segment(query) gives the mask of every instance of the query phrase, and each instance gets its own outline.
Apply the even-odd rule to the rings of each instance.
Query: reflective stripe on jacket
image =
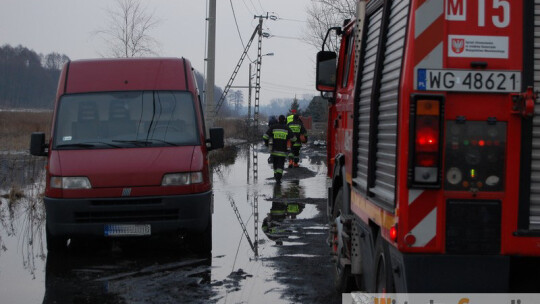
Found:
[[[270,126],[266,133],[262,136],[266,143],[271,137],[273,141],[272,148],[272,155],[279,156],[286,156],[287,148],[287,140],[296,141],[296,137],[289,127],[287,125],[278,123],[274,125]]]

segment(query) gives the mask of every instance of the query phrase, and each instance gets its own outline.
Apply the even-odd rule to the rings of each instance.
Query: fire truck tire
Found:
[[[374,273],[375,284],[372,286],[375,286],[375,293],[393,293],[395,290],[395,286],[393,281],[393,277],[389,257],[390,259],[389,251],[387,246],[384,240],[380,234],[379,234],[376,242],[375,249],[374,268],[375,266]]]
[[[335,290],[339,293],[348,293],[352,291],[355,283],[351,274],[351,269],[350,265],[341,265],[339,262],[341,255],[338,255],[338,258],[335,264],[334,271],[334,284]]]
[[[334,199],[334,202],[332,208],[332,216],[331,221],[335,221],[333,220],[340,214],[342,206],[343,206],[343,192],[342,187],[340,187]]]
[[[351,269],[350,265],[342,265],[341,261],[345,254],[343,247],[339,252],[334,252],[336,258],[334,267],[334,287],[337,292],[341,293],[345,293],[350,292],[353,288],[354,283],[353,279],[355,278],[351,275]],[[343,204],[343,192],[340,187],[334,201],[332,223],[340,214],[341,207]],[[336,243],[341,236],[337,232],[337,227],[332,236],[333,244],[333,251],[339,250],[339,247]]]

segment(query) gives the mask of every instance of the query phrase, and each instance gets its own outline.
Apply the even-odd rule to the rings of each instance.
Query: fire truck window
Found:
[[[346,62],[342,69],[342,87],[346,87],[348,82],[350,69],[351,68],[350,66],[353,55],[354,49],[354,32],[351,32],[350,36],[347,38],[346,45],[346,52],[347,50],[346,57]]]

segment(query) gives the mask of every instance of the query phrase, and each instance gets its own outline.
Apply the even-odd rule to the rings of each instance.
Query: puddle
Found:
[[[283,303],[298,302],[289,296],[291,289],[286,278],[287,273],[279,262],[289,263],[287,259],[312,258],[316,256],[299,249],[310,245],[305,239],[313,229],[325,229],[308,222],[317,215],[326,198],[325,158],[315,155],[303,158],[300,168],[286,169],[282,184],[275,188],[272,169],[266,162],[268,155],[264,147],[244,145],[234,152],[235,160],[213,167],[214,193],[213,246],[212,257],[199,257],[182,244],[168,243],[161,240],[140,240],[96,242],[74,242],[68,256],[47,255],[44,233],[45,214],[42,202],[44,159],[21,154],[5,154],[0,155],[0,264],[0,293],[4,303],[102,302],[111,303],[155,302],[176,303],[180,298],[183,302],[198,303],[247,303],[260,302]],[[20,185],[18,189],[23,195],[11,203],[9,194],[14,185]],[[276,228],[273,235],[263,228],[264,219]],[[237,208],[238,216],[231,207],[231,199]],[[247,236],[256,247],[257,254],[253,251]],[[276,246],[276,240],[282,241],[281,245]],[[246,233],[240,223],[239,217],[244,225]],[[297,273],[288,273],[296,278]],[[327,259],[326,250],[323,259]]]

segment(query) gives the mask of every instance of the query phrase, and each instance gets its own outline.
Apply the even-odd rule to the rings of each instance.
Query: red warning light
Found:
[[[397,238],[397,230],[396,226],[392,226],[394,227],[391,227],[390,232],[389,230],[390,238],[391,240],[395,242]]]
[[[478,146],[482,147],[486,145],[484,144],[486,144],[484,140],[479,140],[478,142]]]

